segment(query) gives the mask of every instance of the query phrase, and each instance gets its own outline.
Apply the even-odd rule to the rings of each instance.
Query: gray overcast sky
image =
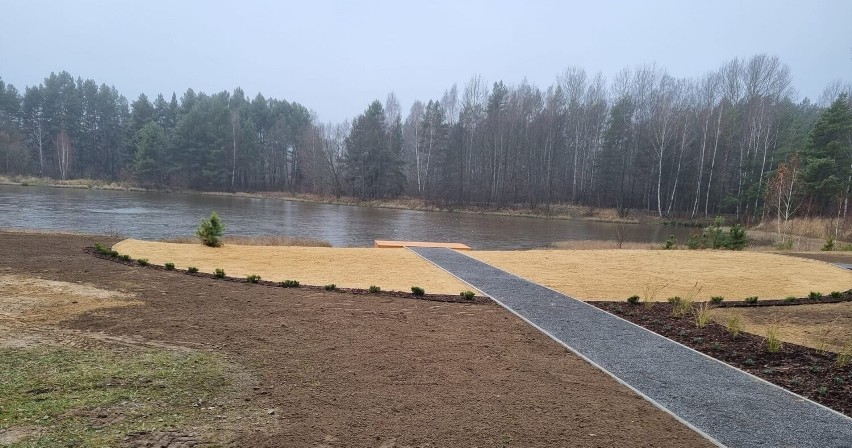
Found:
[[[372,99],[383,99],[393,89],[401,101],[404,115],[414,100],[437,98],[456,81],[461,89],[472,75],[480,74],[490,83],[499,80],[515,85],[524,79],[545,89],[565,67],[576,65],[611,78],[620,68],[655,62],[676,77],[698,76],[732,58],[764,53],[778,56],[789,65],[800,96],[817,99],[826,85],[835,78],[852,82],[852,0],[777,1],[533,1],[319,1],[281,2],[240,1],[22,1],[0,0],[0,77],[20,88],[37,84],[52,71],[67,70],[73,75],[113,85],[131,101],[143,92],[153,99],[157,93],[182,93],[189,87],[209,93],[241,87],[252,97],[257,93],[298,102],[315,111],[321,121],[338,121],[361,113]]]

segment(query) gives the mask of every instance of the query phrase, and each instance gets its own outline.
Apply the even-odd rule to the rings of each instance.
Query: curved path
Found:
[[[501,305],[615,378],[717,444],[734,447],[852,447],[852,419],[645,329],[592,306],[516,276],[454,251],[442,248],[410,248],[416,253],[488,295]]]

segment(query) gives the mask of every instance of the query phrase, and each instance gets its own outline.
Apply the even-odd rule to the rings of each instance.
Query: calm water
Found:
[[[132,192],[33,187],[0,186],[0,227],[75,231],[96,234],[112,233],[143,239],[158,239],[193,235],[199,220],[215,210],[227,225],[227,233],[238,235],[281,235],[326,239],[336,246],[372,246],[374,239],[463,242],[477,249],[509,249],[546,247],[554,242],[577,239],[615,239],[616,224],[580,221],[386,209],[295,202],[272,199],[209,196],[193,194]],[[663,242],[672,232],[680,238],[687,236],[688,230],[654,225],[630,225],[630,241]]]

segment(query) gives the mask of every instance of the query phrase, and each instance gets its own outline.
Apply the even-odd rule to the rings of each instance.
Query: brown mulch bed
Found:
[[[767,350],[767,343],[764,337],[746,333],[734,336],[722,325],[711,323],[702,328],[698,328],[693,315],[678,317],[673,316],[671,303],[656,303],[649,308],[642,304],[632,304],[624,302],[588,302],[591,304],[673,340],[741,369],[770,382],[852,417],[852,362],[840,367],[837,363],[838,355],[830,352],[820,352],[815,349],[785,342],[779,352],[772,353]]]
[[[493,303],[488,297],[474,296],[471,300],[459,295],[431,294],[417,295],[399,291],[381,291],[375,293],[365,289],[337,287],[332,291],[356,295],[368,295],[382,297],[390,297],[452,303],[481,304]],[[201,272],[190,272],[184,269],[167,269],[163,266],[151,264],[139,265],[138,261],[133,259],[127,260],[100,252],[93,246],[86,246],[83,251],[95,257],[129,266],[141,267],[179,274],[183,274],[196,277],[213,279],[223,281],[242,283],[250,283],[247,278],[228,277],[217,277],[213,274]],[[282,288],[280,283],[261,279],[253,283],[260,286],[275,287]],[[296,288],[315,291],[326,290],[325,286],[305,285],[300,285]]]

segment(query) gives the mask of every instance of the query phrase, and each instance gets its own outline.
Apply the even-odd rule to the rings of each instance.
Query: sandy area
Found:
[[[320,286],[331,284],[341,287],[365,289],[375,284],[384,290],[409,292],[412,286],[421,286],[427,293],[454,294],[473,288],[406,249],[346,248],[226,245],[219,248],[212,248],[197,244],[185,244],[154,242],[129,239],[122,241],[112,247],[117,251],[135,258],[146,258],[152,263],[162,265],[167,262],[173,262],[179,268],[194,266],[203,272],[211,273],[217,268],[223,268],[227,276],[242,277],[256,274],[265,280],[278,281],[289,279],[296,280],[303,284]]]
[[[712,296],[722,296],[729,299],[740,299],[750,296],[757,296],[764,299],[780,299],[790,295],[805,296],[811,291],[848,290],[852,284],[852,271],[841,269],[824,262],[756,252],[705,251],[621,250],[533,250],[529,251],[473,251],[468,255],[520,276],[578,298],[589,300],[616,300],[656,291],[655,300],[663,300],[676,295],[684,297],[694,295],[697,300],[705,300]]]
[[[741,308],[726,308],[713,310],[714,319],[724,326],[727,316],[740,315],[744,331],[762,336],[766,335],[768,325],[775,324],[779,332],[779,338],[784,341],[819,349],[839,352],[848,344],[852,343],[852,302],[829,304],[773,307]]]

